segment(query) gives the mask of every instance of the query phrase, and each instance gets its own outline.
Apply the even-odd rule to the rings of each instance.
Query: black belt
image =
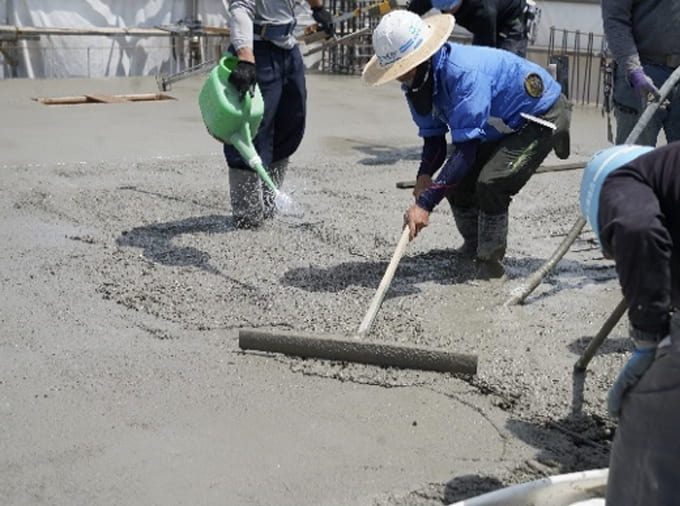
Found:
[[[680,64],[680,53],[673,53],[675,54],[661,55],[654,55],[640,54],[641,61],[655,64],[664,66],[673,69],[677,68]]]
[[[259,36],[264,39],[280,38],[285,37],[293,33],[293,31],[296,25],[296,21],[285,24],[254,24],[254,34]]]

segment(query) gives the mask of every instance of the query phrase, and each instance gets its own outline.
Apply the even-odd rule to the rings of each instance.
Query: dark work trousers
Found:
[[[528,45],[528,36],[526,23],[519,19],[514,19],[507,27],[498,34],[497,43],[497,47],[508,51],[522,57],[526,57]],[[473,35],[473,44],[475,44],[475,39]],[[480,46],[484,44],[476,44]]]
[[[452,206],[466,208],[475,207],[488,215],[499,215],[507,212],[512,198],[528,181],[553,148],[556,136],[569,129],[571,109],[565,96],[561,95],[554,105],[541,117],[556,124],[559,128],[554,131],[548,127],[529,121],[517,132],[509,134],[498,141],[483,143],[479,145],[475,162],[459,185],[446,195]]]
[[[264,116],[254,140],[254,145],[265,167],[269,167],[272,163],[288,157],[296,151],[303,137],[306,118],[306,86],[303,61],[298,46],[288,50],[280,48],[268,41],[254,41],[254,49],[258,85],[262,94],[264,103]],[[233,146],[224,144],[224,152],[229,167],[236,168],[249,169],[248,165]]]
[[[680,184],[666,184],[665,202],[660,201],[658,195],[635,169],[623,168],[613,172],[605,179],[600,193],[598,217],[599,234],[603,251],[615,260],[618,277],[627,306],[630,321],[635,328],[662,337],[668,333],[669,312],[678,292],[678,262],[680,258],[680,233],[678,229],[680,218],[680,194],[672,195],[673,191],[680,193]],[[667,216],[661,208],[674,210],[675,215]]]
[[[625,396],[611,451],[605,504],[613,506],[666,506],[680,504],[680,439],[677,434],[680,423],[680,344],[674,335],[674,342],[667,354],[658,358],[635,386]],[[639,270],[644,271],[645,267],[640,265]]]
[[[646,106],[628,81],[628,76],[616,65],[613,93],[614,109],[616,121],[616,144],[623,144],[636,125]],[[664,105],[657,110],[634,143],[642,145],[656,146],[659,134],[662,128],[668,143],[680,140],[680,86],[676,85],[666,98]],[[653,82],[660,89],[675,69],[642,61],[643,69]]]
[[[526,57],[528,45],[528,40],[527,36],[524,32],[520,33],[510,32],[507,36],[503,37],[503,35],[499,33],[499,41],[498,48],[506,50],[522,57]]]

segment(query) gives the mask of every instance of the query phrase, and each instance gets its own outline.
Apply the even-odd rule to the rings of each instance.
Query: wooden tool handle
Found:
[[[409,241],[409,227],[405,226],[394,253],[390,262],[375,294],[371,302],[368,310],[357,332],[358,337],[364,337],[370,328],[381,305],[387,290],[395,273],[396,269]]]

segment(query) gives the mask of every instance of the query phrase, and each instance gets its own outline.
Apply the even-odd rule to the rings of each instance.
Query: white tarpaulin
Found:
[[[4,41],[0,48],[0,77],[98,77],[144,75],[175,72],[185,69],[189,62],[187,38],[124,36],[58,35],[41,35],[39,40]],[[226,27],[228,14],[227,0],[0,0],[0,24],[22,27],[99,28],[151,28],[174,25],[191,20],[195,14],[204,27]],[[567,45],[572,50],[574,33],[602,35],[602,23],[599,3],[538,0],[537,4],[543,10],[535,46],[548,47],[551,27],[569,31]],[[228,38],[209,37],[202,40],[203,60],[215,59],[228,45]],[[308,7],[305,1],[301,0],[299,26],[309,24]],[[561,32],[553,42],[559,48],[563,41]],[[15,66],[10,65],[10,58],[14,59]],[[596,41],[595,51],[600,48]]]
[[[95,77],[141,75],[152,75],[161,72],[171,72],[183,67],[183,48],[168,35],[155,37],[82,35],[41,35],[39,40],[22,40],[15,43],[19,64],[15,72],[16,77]],[[4,12],[0,12],[0,23],[19,27],[72,28],[76,29],[99,28],[152,28],[177,24],[192,19],[191,2],[184,0],[11,0],[7,2],[2,0]],[[197,6],[197,16],[204,26],[226,27],[227,9],[222,0],[200,0]],[[5,60],[0,68],[4,68],[5,76],[11,75]]]

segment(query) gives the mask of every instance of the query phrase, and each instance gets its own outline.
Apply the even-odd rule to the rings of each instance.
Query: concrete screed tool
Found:
[[[336,336],[321,337],[308,333],[269,331],[257,329],[240,329],[239,334],[239,345],[241,349],[274,352],[303,357],[317,358],[413,369],[417,369],[464,374],[475,374],[477,370],[477,356],[441,350],[408,345],[366,341],[362,339],[368,334],[401,258],[409,241],[409,228],[405,226],[395,251],[366,314],[353,339]]]
[[[264,113],[264,102],[258,86],[255,87],[254,93],[248,93],[242,98],[237,90],[229,81],[229,75],[238,62],[238,58],[230,53],[226,53],[210,73],[199,93],[199,105],[203,120],[209,133],[219,141],[233,145],[265,184],[275,194],[274,202],[279,213],[284,216],[295,217],[303,217],[304,209],[287,194],[278,189],[265,169],[252,141],[252,134],[257,132]]]

